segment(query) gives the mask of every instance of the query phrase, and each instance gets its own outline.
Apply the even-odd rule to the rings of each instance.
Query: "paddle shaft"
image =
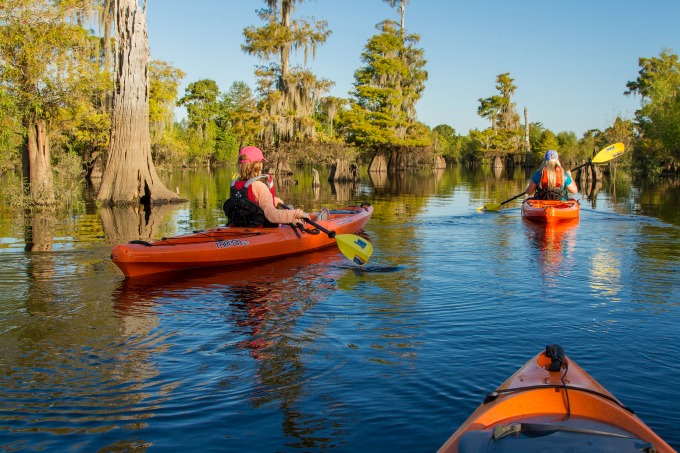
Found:
[[[499,206],[505,204],[518,198],[526,194],[526,192],[523,192],[511,198],[500,203],[499,202]]]
[[[571,172],[579,169],[583,167],[591,164],[592,162],[589,160],[588,162],[581,164],[569,170]]]
[[[329,238],[335,238],[336,234],[336,232],[335,231],[329,230],[323,227],[310,219],[304,219],[304,221],[310,224],[318,229],[323,232],[327,234]]]
[[[335,238],[337,232],[329,230],[323,227],[310,219],[302,219],[306,222],[328,235],[329,238]],[[288,207],[288,206],[281,203],[277,206],[285,209],[290,210],[293,208]]]

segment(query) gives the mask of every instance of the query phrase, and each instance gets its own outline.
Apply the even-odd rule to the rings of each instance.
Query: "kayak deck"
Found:
[[[336,244],[336,239],[315,229],[294,227],[289,224],[270,228],[247,228],[219,227],[150,242],[144,241],[135,241],[115,246],[111,254],[112,261],[119,267],[126,277],[133,277],[185,269],[232,265],[297,254]],[[316,221],[319,225],[338,234],[353,234],[363,230],[373,212],[373,207],[366,202],[359,206],[351,206],[331,211],[329,219]]]
[[[542,352],[529,361],[495,391],[488,394],[485,400],[440,448],[439,452],[477,452],[484,451],[507,452],[550,451],[637,452],[643,451],[670,452],[675,451],[657,435],[640,419],[575,363],[566,357],[559,371],[548,371],[552,359]]]
[[[522,204],[522,216],[527,219],[541,222],[552,223],[575,220],[579,218],[580,210],[580,205],[577,199],[561,200],[540,200],[532,198],[528,198]]]

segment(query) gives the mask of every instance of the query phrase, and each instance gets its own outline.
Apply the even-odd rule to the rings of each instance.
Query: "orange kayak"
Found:
[[[219,227],[150,242],[136,241],[115,246],[110,257],[127,278],[185,269],[224,266],[275,258],[301,253],[337,244],[335,239],[315,229],[300,230],[289,225],[281,225],[274,228],[251,228]],[[337,210],[331,210],[328,220],[315,220],[319,225],[338,234],[353,234],[363,230],[372,215],[373,207],[363,202],[360,206],[350,206]]]
[[[561,451],[624,452],[674,452],[675,450],[650,429],[647,425],[574,362],[567,358],[559,345],[552,345],[529,361],[495,391],[488,394],[485,400],[440,448],[438,452],[481,452],[485,451],[504,452]]]
[[[578,200],[570,199],[565,201],[557,200],[540,200],[529,198],[522,203],[522,216],[530,220],[552,223],[575,220],[579,218],[580,206]]]

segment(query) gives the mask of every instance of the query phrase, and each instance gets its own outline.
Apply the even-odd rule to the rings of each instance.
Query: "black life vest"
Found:
[[[223,208],[228,220],[227,226],[236,227],[274,227],[279,225],[269,222],[266,218],[262,209],[255,200],[251,185],[255,181],[262,180],[269,188],[272,195],[272,204],[274,199],[275,194],[271,176],[263,174],[250,179],[246,181],[238,180],[232,180],[230,187],[230,198],[225,201]]]

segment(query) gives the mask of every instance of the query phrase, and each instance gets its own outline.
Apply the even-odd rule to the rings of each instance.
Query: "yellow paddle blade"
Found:
[[[479,209],[478,207],[478,211],[499,211],[501,206],[500,204],[488,204]]]
[[[335,236],[340,251],[350,260],[359,265],[364,265],[369,259],[373,251],[372,245],[365,239],[359,236],[351,234],[340,234]]]
[[[625,146],[621,143],[617,143],[610,145],[602,150],[590,161],[594,164],[599,164],[607,162],[619,156],[625,152]]]

